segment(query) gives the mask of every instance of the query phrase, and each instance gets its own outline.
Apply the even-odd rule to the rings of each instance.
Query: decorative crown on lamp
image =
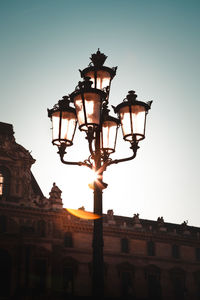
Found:
[[[111,82],[112,80],[116,74],[117,67],[111,68],[104,66],[103,65],[105,61],[107,58],[107,56],[100,52],[99,48],[96,53],[92,54],[90,58],[91,60],[90,66],[82,70],[79,70],[82,78],[86,77],[90,77],[92,82],[92,87],[98,89],[105,90],[107,94],[107,99],[108,101]]]

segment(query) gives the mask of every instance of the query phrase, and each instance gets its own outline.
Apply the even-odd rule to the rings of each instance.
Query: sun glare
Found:
[[[99,172],[92,171],[91,174],[92,172],[91,177],[92,181],[96,181],[100,179],[102,177],[97,173]]]
[[[94,189],[94,182],[98,183],[97,184],[101,182],[102,180],[102,175],[99,174],[99,172],[95,172],[93,169],[90,173],[89,177],[89,181],[88,185],[90,189]]]
[[[65,209],[71,214],[79,218],[88,220],[92,220],[101,218],[102,217],[97,214],[93,214],[95,213],[85,211],[81,209],[75,210],[77,209],[73,209],[67,208]]]

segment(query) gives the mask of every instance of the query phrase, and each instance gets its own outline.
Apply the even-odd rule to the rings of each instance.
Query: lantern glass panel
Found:
[[[61,143],[66,143],[68,147],[69,146],[72,145],[73,138],[76,126],[76,117],[74,112],[64,111],[57,111],[52,114],[53,135],[53,141],[56,145],[60,146]]]
[[[145,131],[145,126],[146,110],[144,106],[140,105],[131,105],[131,113],[130,110],[130,106],[128,105],[121,108],[119,114],[120,112],[120,117],[124,139],[128,141],[132,141],[134,138],[134,136],[137,141],[144,139]]]
[[[101,143],[101,148],[109,153],[113,153],[115,150],[116,141],[117,129],[117,123],[113,121],[109,120],[108,121],[104,121],[102,126]]]
[[[110,85],[111,77],[110,73],[109,73],[106,71],[102,70],[98,70],[97,72],[96,70],[96,87],[95,84],[95,71],[90,71],[84,75],[91,78],[91,80],[93,83],[92,87],[94,88],[101,89],[101,90],[105,88]]]
[[[82,98],[81,94],[78,94],[78,95],[74,97],[74,102],[77,114],[78,121],[79,125],[79,128],[82,130],[87,131],[89,126],[96,126],[100,124],[100,115],[101,103],[101,99],[100,95],[96,93],[87,92],[85,93],[84,94],[84,101]],[[85,110],[84,107],[84,103],[85,105]]]
[[[53,142],[54,140],[58,140],[59,138],[59,132],[60,116],[60,111],[57,111],[53,113],[52,116],[52,138]]]

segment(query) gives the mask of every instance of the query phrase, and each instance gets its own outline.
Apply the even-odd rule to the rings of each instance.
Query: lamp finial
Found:
[[[99,67],[103,66],[104,63],[107,58],[107,56],[103,53],[100,52],[99,47],[97,51],[97,52],[93,54],[92,54],[90,58],[92,62],[95,67]]]

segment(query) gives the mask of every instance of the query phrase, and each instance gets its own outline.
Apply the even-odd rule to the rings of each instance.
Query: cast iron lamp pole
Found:
[[[92,54],[90,66],[79,72],[84,80],[78,84],[74,92],[68,96],[64,96],[51,110],[48,110],[48,115],[52,121],[52,143],[58,147],[58,152],[62,163],[70,165],[86,166],[95,172],[97,178],[91,186],[94,191],[94,213],[98,218],[94,219],[93,238],[92,281],[92,293],[94,297],[104,297],[104,270],[103,247],[103,229],[102,206],[102,190],[108,186],[103,181],[103,173],[106,169],[110,165],[131,160],[135,158],[139,147],[138,143],[145,138],[146,117],[151,105],[152,101],[146,103],[137,100],[137,96],[134,91],[129,91],[125,99],[116,107],[112,106],[118,117],[116,118],[109,115],[108,105],[111,82],[116,73],[117,68],[110,68],[103,65],[107,57],[98,50],[96,54]],[[80,131],[85,131],[90,153],[90,156],[82,162],[78,161],[66,161],[64,157],[66,153],[66,148],[72,145],[77,123]],[[130,142],[132,153],[129,157],[112,160],[110,156],[115,151],[118,127],[121,125],[124,140]]]

